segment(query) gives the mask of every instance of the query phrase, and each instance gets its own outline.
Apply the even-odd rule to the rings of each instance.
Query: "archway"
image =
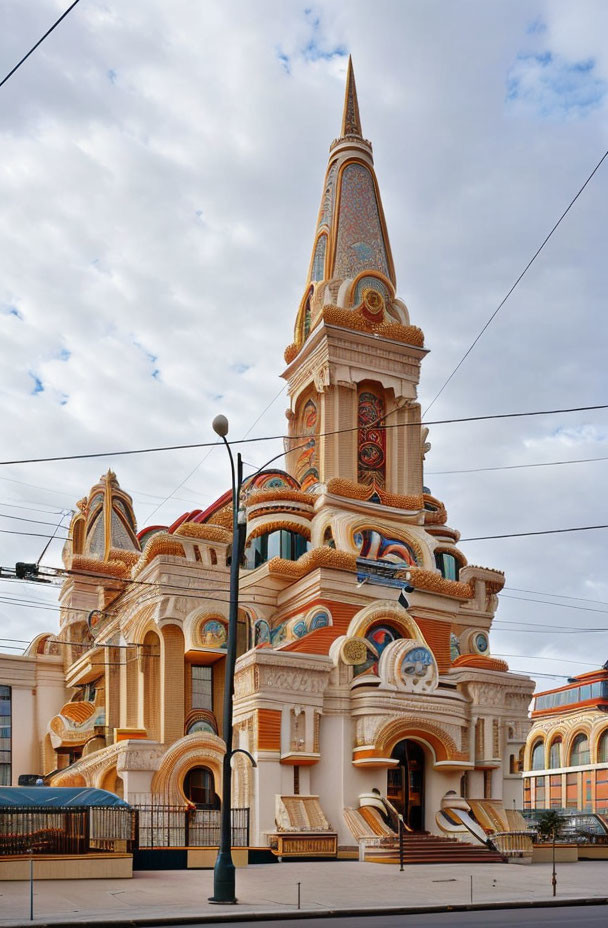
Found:
[[[424,831],[424,790],[425,756],[423,747],[417,742],[410,739],[404,739],[396,744],[390,757],[398,760],[398,765],[388,769],[387,774],[387,797],[403,817],[406,825],[415,831]]]

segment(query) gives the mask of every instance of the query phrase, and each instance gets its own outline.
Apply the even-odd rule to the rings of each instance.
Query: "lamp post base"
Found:
[[[230,850],[226,852],[219,850],[214,869],[214,895],[207,900],[213,904],[220,904],[231,905],[237,903],[235,892],[235,869]]]

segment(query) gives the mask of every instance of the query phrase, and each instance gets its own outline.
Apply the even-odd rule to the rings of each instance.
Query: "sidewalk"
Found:
[[[525,905],[552,899],[550,864],[522,865],[513,864],[439,865],[408,866],[402,874],[398,867],[350,861],[332,862],[287,863],[251,866],[236,872],[238,906],[216,906],[209,903],[213,880],[213,871],[140,871],[130,880],[41,881],[35,884],[34,909],[35,923],[76,923],[194,918],[219,920],[246,914],[284,914],[297,912],[297,882],[301,883],[301,909],[319,914],[345,909],[383,909],[391,907],[461,906],[471,903],[471,876],[473,881],[473,904],[520,903]],[[558,864],[558,901],[604,899],[608,896],[608,861]],[[0,927],[29,923],[29,882],[1,882],[0,887]]]

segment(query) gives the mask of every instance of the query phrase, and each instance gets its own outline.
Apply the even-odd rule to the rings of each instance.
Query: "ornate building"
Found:
[[[524,807],[528,809],[563,808],[607,814],[608,807],[608,670],[602,669],[572,678],[566,686],[536,694],[532,714],[532,725],[523,754],[524,784]]]
[[[234,805],[251,808],[251,844],[265,845],[277,829],[334,829],[341,845],[354,843],[343,814],[367,794],[388,796],[412,830],[436,831],[446,795],[521,805],[521,777],[515,765],[529,728],[527,710],[534,684],[491,655],[489,634],[504,576],[497,570],[470,565],[458,547],[459,532],[448,526],[446,508],[423,484],[423,461],[430,447],[416,398],[421,364],[427,351],[421,329],[411,324],[407,307],[396,295],[396,277],[369,140],[363,138],[352,67],[349,63],[342,131],[331,147],[306,285],[296,318],[294,340],[285,353],[289,398],[286,470],[264,471],[244,486],[248,538],[242,568],[234,715],[236,743],[256,757],[255,770],[241,753],[234,758]],[[228,492],[207,509],[185,513],[170,526],[153,526],[137,532],[131,500],[109,472],[78,505],[64,553],[67,577],[61,592],[60,634],[41,636],[30,645],[29,658],[62,665],[63,702],[39,729],[39,767],[54,785],[98,785],[136,801],[142,795],[165,801],[218,805],[223,751],[221,715],[228,606],[231,500]],[[406,580],[413,588],[406,609],[398,600]]]

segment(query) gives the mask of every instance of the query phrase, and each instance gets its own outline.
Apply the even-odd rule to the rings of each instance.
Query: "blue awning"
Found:
[[[129,808],[129,804],[114,794],[105,790],[93,788],[82,788],[52,787],[42,785],[29,787],[0,787],[0,810],[7,808],[41,806],[56,808],[92,806],[116,806]]]

